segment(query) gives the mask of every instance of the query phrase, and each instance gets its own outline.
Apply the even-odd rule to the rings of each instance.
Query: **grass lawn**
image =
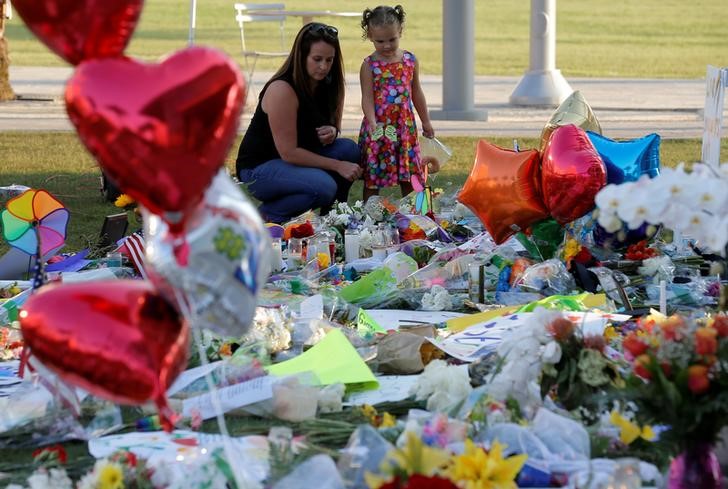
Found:
[[[3,157],[3,163],[0,169],[0,185],[21,184],[36,188],[44,188],[61,200],[71,211],[66,250],[75,251],[96,244],[104,216],[120,212],[110,203],[104,202],[100,193],[99,171],[93,159],[87,152],[74,133],[64,132],[27,134],[29,133],[0,133],[0,153]],[[453,149],[454,156],[437,177],[434,184],[449,192],[454,192],[462,186],[470,171],[478,138],[468,137],[452,137],[441,139]],[[661,161],[664,166],[673,166],[682,161],[693,162],[700,159],[701,140],[663,140],[661,147]],[[362,183],[357,181],[350,194],[350,201],[360,199],[362,194]],[[233,147],[227,160],[227,165],[233,171],[239,138]],[[503,147],[512,147],[512,138],[491,138],[492,142]],[[538,139],[524,139],[519,142],[522,148],[537,147]],[[398,186],[384,191],[383,195],[399,196]],[[728,154],[728,140],[723,139],[722,155]],[[0,241],[0,254],[6,250],[8,245]]]
[[[558,0],[556,9],[557,66],[566,76],[609,77],[699,78],[705,75],[706,65],[728,66],[728,11],[725,0],[694,0],[688,4],[678,0]],[[481,75],[521,75],[528,68],[530,3],[526,1],[502,0],[476,0],[475,5],[475,73]],[[147,0],[138,26],[127,51],[129,55],[151,60],[187,46],[190,2],[183,0]],[[423,74],[437,74],[442,72],[442,0],[413,0],[402,3],[408,15],[401,45],[418,56]],[[198,1],[196,43],[217,47],[240,61],[239,33],[231,0]],[[6,31],[12,64],[48,66],[65,63],[34,38],[16,14],[8,23]],[[319,18],[325,22],[331,22],[339,28],[348,73],[357,72],[361,61],[372,49],[371,43],[362,40],[358,18]],[[377,3],[359,0],[290,0],[285,4],[289,10],[329,10],[358,12]],[[251,40],[248,47],[266,50],[277,49],[277,25],[265,22],[245,29]],[[290,43],[300,26],[299,18],[293,17],[286,21],[286,42]],[[278,67],[280,59],[259,61],[258,71],[269,71]]]

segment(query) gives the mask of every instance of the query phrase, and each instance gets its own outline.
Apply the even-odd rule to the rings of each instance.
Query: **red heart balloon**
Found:
[[[583,129],[571,124],[557,127],[550,136],[542,155],[542,189],[545,203],[553,218],[561,224],[570,222],[582,216],[594,207],[594,198],[601,188],[605,186],[607,177],[605,164]]]
[[[166,220],[174,232],[180,230],[187,212],[195,207],[225,159],[235,137],[244,96],[243,81],[237,66],[224,54],[211,48],[193,47],[176,53],[159,64],[146,64],[130,59],[112,59],[94,60],[81,64],[68,82],[65,95],[67,111],[81,139],[108,175],[123,191]]]
[[[539,153],[535,150],[515,151],[500,148],[484,140],[480,140],[477,147],[475,163],[457,199],[472,210],[480,219],[498,245],[520,230],[524,230],[534,223],[546,218],[548,214],[540,195]]]
[[[51,50],[71,64],[77,65],[83,61],[95,58],[117,57],[123,54],[136,26],[144,0],[13,0],[12,4],[30,30]]]
[[[174,416],[167,404],[165,391],[186,366],[188,350],[188,325],[155,290],[149,282],[132,280],[105,281],[50,285],[42,288],[26,302],[19,316],[23,338],[32,355],[66,382],[84,389],[100,397],[119,403],[137,405],[152,400],[157,404],[165,429],[171,429]]]

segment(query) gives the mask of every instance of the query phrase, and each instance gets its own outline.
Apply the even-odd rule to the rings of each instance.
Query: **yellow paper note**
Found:
[[[447,329],[452,332],[459,332],[473,325],[491,320],[493,318],[514,313],[517,310],[522,306],[520,305],[513,306],[507,306],[489,311],[482,312],[451,319],[446,322]]]
[[[493,318],[514,313],[524,305],[521,305],[507,306],[489,311],[482,312],[451,319],[446,322],[447,329],[452,332],[459,332],[473,325],[488,321]],[[581,301],[584,305],[590,308],[600,307],[606,303],[606,297],[604,293],[598,294],[589,294]]]
[[[295,358],[267,367],[268,374],[279,376],[291,375],[309,371],[314,373],[323,385],[342,383],[346,384],[348,390],[365,390],[378,388],[378,383],[374,375],[344,334],[339,329],[332,329],[324,339],[310,349]]]

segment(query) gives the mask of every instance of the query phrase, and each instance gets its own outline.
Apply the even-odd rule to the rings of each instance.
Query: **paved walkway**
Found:
[[[705,92],[705,80],[616,79],[573,78],[568,80],[573,89],[580,90],[590,104],[602,126],[605,135],[612,138],[636,138],[655,132],[666,138],[702,138]],[[62,97],[65,82],[72,73],[72,68],[24,67],[10,66],[10,80],[19,100],[0,104],[0,131],[20,130],[25,131],[74,130],[65,114]],[[554,108],[509,106],[508,100],[520,77],[477,76],[474,87],[474,102],[476,107],[487,109],[488,121],[433,121],[437,135],[457,136],[508,137],[538,137]],[[361,121],[360,94],[357,75],[348,75],[347,80],[347,93],[342,133],[349,135],[357,133]],[[442,104],[442,80],[440,76],[427,75],[422,77],[423,86],[430,109],[440,109]],[[256,94],[271,73],[257,73],[252,84]],[[245,131],[252,108],[252,96],[244,114],[240,130]]]

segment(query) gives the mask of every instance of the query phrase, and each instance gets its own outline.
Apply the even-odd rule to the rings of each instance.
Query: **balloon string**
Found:
[[[212,406],[215,412],[216,418],[220,432],[223,438],[223,449],[236,485],[238,489],[244,489],[257,487],[258,486],[245,479],[243,475],[239,473],[238,464],[234,464],[234,451],[223,413],[218,390],[213,380],[210,370],[205,368],[205,378],[210,393]],[[173,287],[176,301],[183,315],[188,322],[193,336],[193,339],[197,346],[200,362],[203,367],[207,367],[209,363],[204,347],[201,333],[199,328],[195,322],[195,317],[189,306],[185,296],[179,292],[177,288]]]

